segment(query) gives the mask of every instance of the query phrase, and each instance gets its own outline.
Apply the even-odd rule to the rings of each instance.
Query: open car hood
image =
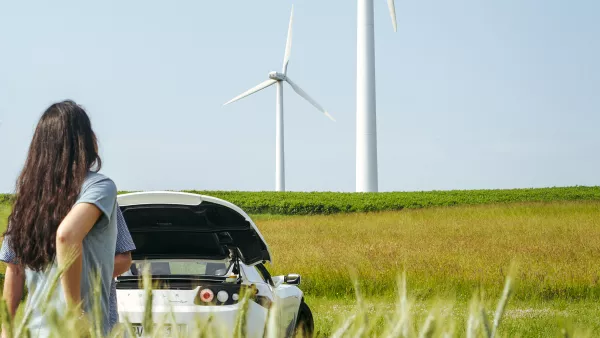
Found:
[[[238,207],[221,199],[196,194],[158,191],[126,194],[118,196],[117,200],[137,249],[131,253],[134,260],[155,259],[225,259],[230,256],[230,250],[237,250],[241,262],[247,265],[253,265],[263,262],[272,261],[269,249],[263,237],[249,216]]]

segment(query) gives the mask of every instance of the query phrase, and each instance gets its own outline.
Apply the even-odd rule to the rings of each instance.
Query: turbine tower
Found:
[[[293,6],[292,9],[289,25],[286,45],[283,63],[283,68],[281,73],[273,71],[268,74],[269,79],[241,94],[227,102],[226,105],[239,100],[245,97],[253,94],[275,84],[276,86],[276,177],[276,191],[285,191],[284,145],[283,101],[283,82],[287,82],[295,92],[332,120],[335,121],[331,115],[318,103],[313,99],[287,76],[287,70],[291,52],[292,40]]]
[[[374,10],[373,0],[358,0],[357,21],[357,84],[356,145],[356,192],[378,192],[377,144],[376,111],[375,53],[374,32]],[[397,25],[394,0],[388,0],[388,5],[393,25],[394,31],[397,31]]]

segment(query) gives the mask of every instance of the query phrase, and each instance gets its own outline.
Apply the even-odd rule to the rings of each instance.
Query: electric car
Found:
[[[244,292],[250,292],[246,307],[245,328],[247,337],[263,337],[268,326],[275,329],[278,337],[290,337],[301,331],[311,336],[314,329],[312,314],[298,286],[301,280],[300,275],[271,276],[264,264],[273,261],[268,246],[260,232],[249,216],[238,207],[226,201],[212,197],[187,193],[158,191],[118,195],[118,202],[137,249],[132,253],[133,263],[129,271],[116,278],[117,298],[120,321],[131,323],[137,336],[145,336],[142,321],[145,305],[145,292],[142,285],[143,271],[149,271],[153,282],[152,312],[154,323],[164,323],[165,335],[172,334],[174,329],[184,333],[199,322],[209,323],[220,330],[220,336],[232,336],[241,306]]]

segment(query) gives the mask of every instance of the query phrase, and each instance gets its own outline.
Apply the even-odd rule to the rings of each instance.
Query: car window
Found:
[[[159,260],[153,261],[151,260],[146,262],[133,262],[131,269],[131,275],[141,275],[145,264],[150,264],[150,271],[152,275],[203,275],[222,276],[226,274],[229,268],[230,262],[226,261],[214,261],[192,260]]]

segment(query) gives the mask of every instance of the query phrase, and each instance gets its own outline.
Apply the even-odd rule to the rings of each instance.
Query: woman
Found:
[[[47,336],[49,332],[48,313],[52,308],[63,314],[70,309],[90,313],[97,299],[93,299],[94,277],[99,275],[101,288],[100,297],[102,328],[106,334],[109,327],[109,297],[114,261],[116,238],[116,186],[110,179],[97,173],[101,166],[96,138],[86,112],[73,101],[64,101],[52,105],[45,111],[36,128],[25,163],[16,185],[16,197],[5,238],[15,254],[18,265],[9,264],[7,270],[7,282],[13,283],[23,275],[29,291],[26,309],[33,312],[28,326],[33,336]],[[60,284],[53,293],[49,304],[39,304],[40,299],[44,299],[53,274],[61,269],[65,269],[60,279]],[[10,311],[14,312],[19,301],[5,294]]]

